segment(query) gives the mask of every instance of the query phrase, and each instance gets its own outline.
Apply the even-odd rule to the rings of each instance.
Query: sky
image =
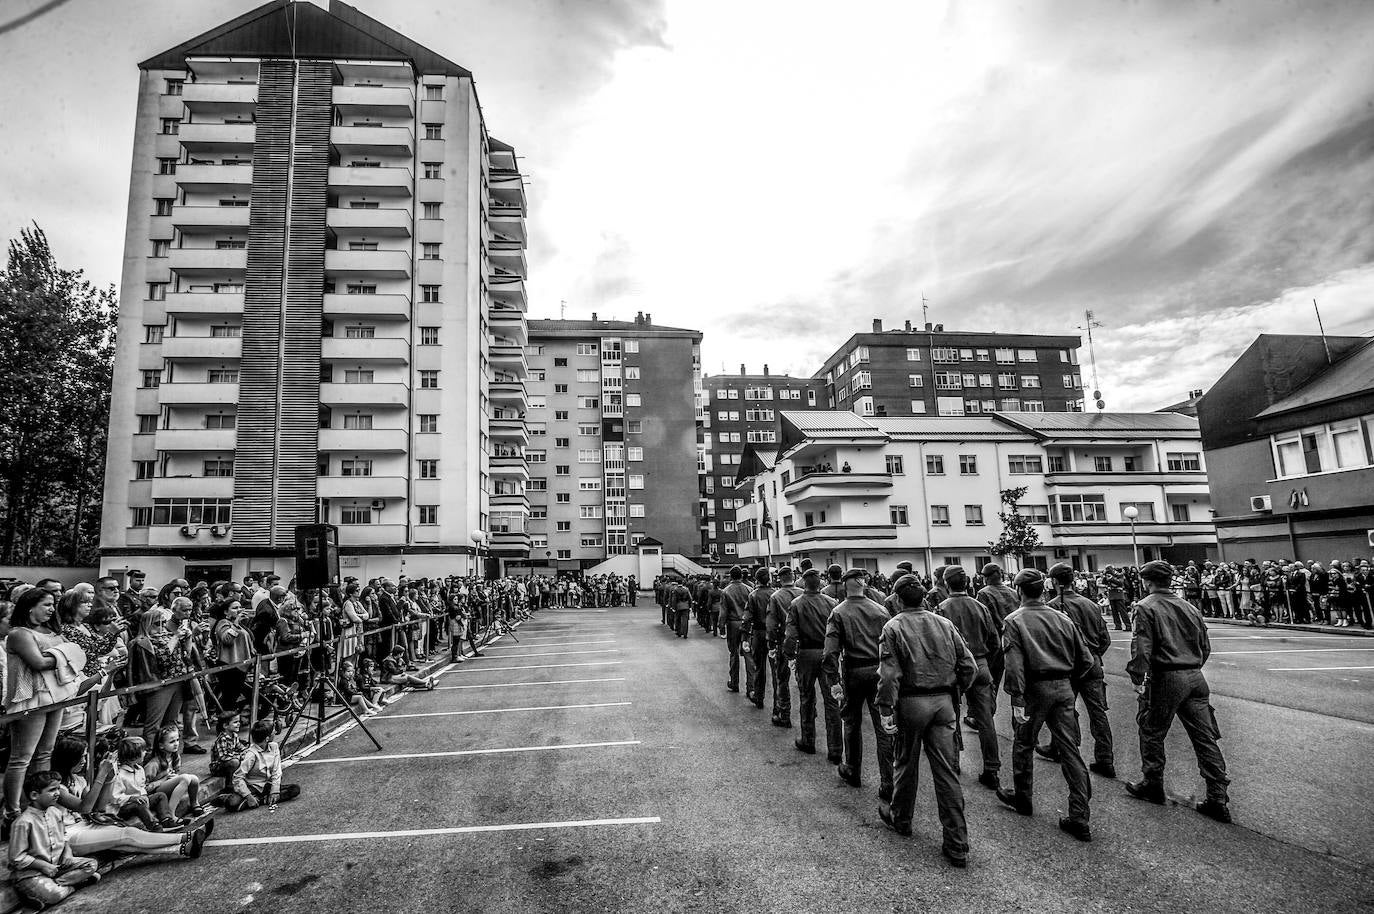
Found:
[[[661,324],[701,329],[704,368],[810,375],[852,333],[924,318],[961,330],[1073,333],[1093,310],[1097,381],[1109,410],[1152,410],[1210,385],[1259,332],[1316,332],[1315,298],[1328,333],[1374,334],[1374,3],[1267,0],[1051,0],[956,2],[890,0],[356,0],[357,7],[473,71],[489,131],[515,146],[528,179],[530,317],[631,318],[641,310]],[[253,0],[5,0],[0,5],[0,64],[8,89],[0,114],[0,230],[7,239],[35,221],[47,231],[60,260],[101,284],[117,282],[121,265],[138,62],[250,9]]]

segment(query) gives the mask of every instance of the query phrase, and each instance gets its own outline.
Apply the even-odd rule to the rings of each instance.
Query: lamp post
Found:
[[[484,563],[482,560],[482,544],[487,536],[485,532],[479,529],[471,531],[470,538],[474,541],[476,558],[482,577],[485,578],[486,572]]]
[[[1123,510],[1123,516],[1130,522],[1133,554],[1135,567],[1138,569],[1140,566],[1139,554],[1136,535],[1136,521],[1139,516],[1139,510],[1133,505],[1128,505]]]

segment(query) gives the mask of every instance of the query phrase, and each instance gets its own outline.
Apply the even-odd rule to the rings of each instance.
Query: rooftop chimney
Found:
[[[934,325],[934,332],[944,332],[944,326],[941,322]]]
[[[763,366],[763,376],[768,377],[770,373],[768,364],[766,362]]]
[[[591,319],[593,322],[597,321],[598,317],[597,316],[597,312],[592,312],[591,315]]]
[[[644,322],[644,314],[642,311],[638,311],[634,320],[635,325],[642,325]]]
[[[883,327],[881,319],[874,318],[872,322],[872,331],[875,333],[882,333]]]
[[[745,364],[741,362],[740,367],[740,375],[746,375],[747,373]]]
[[[904,323],[904,328],[905,332],[911,332],[912,328],[911,320],[906,320]]]
[[[929,332],[933,330],[933,324],[927,321],[924,326],[925,332]]]
[[[652,318],[652,314],[646,312],[644,317],[644,321],[645,325],[649,325],[653,323]]]

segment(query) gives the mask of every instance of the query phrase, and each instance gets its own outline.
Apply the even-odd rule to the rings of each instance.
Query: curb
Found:
[[[1270,623],[1266,626],[1257,626],[1242,620],[1206,617],[1207,624],[1221,624],[1241,627],[1264,628],[1283,630],[1306,631],[1324,634],[1363,637],[1374,637],[1374,630],[1367,630],[1361,627],[1338,627],[1330,625],[1282,623]]]

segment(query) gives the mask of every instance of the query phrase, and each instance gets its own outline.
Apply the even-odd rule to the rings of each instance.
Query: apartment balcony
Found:
[[[165,359],[180,360],[210,360],[219,362],[240,359],[242,338],[236,337],[181,336],[164,336],[161,346],[161,353]]]
[[[330,132],[330,142],[344,158],[353,155],[372,156],[395,155],[409,155],[413,149],[414,137],[410,129],[403,127],[369,126],[333,126]]]
[[[228,193],[247,194],[251,188],[253,173],[252,165],[201,165],[179,164],[173,177],[178,187],[189,193]]]
[[[335,85],[333,89],[333,105],[345,119],[360,116],[401,117],[413,117],[415,97],[413,89],[405,86],[353,86]]]
[[[400,167],[365,167],[333,166],[328,169],[328,193],[333,194],[363,194],[374,196],[410,197],[412,193],[412,174],[409,169]]]
[[[489,435],[494,440],[518,442],[522,446],[528,445],[528,434],[524,419],[492,418],[489,422]]]
[[[399,428],[356,429],[328,428],[330,429],[319,429],[318,450],[328,452],[363,453],[367,452],[392,453],[407,451],[407,431]]]
[[[166,406],[221,406],[238,404],[238,384],[230,383],[172,382],[161,384],[158,390],[158,404]]]
[[[154,445],[156,451],[181,452],[214,452],[221,453],[234,451],[236,446],[236,430],[232,429],[161,429],[155,432]]]
[[[523,404],[527,402],[527,392],[524,383],[518,380],[501,381],[492,381],[489,386],[489,398],[494,402]]]
[[[895,540],[898,536],[896,525],[829,525],[797,528],[789,536],[789,545],[794,550],[850,550],[885,541]]]
[[[244,305],[244,293],[179,292],[167,294],[164,303],[166,313],[170,315],[205,315],[222,316],[242,314]]]
[[[389,382],[375,383],[327,383],[320,384],[320,404],[331,407],[357,406],[408,407],[410,389],[406,384]]]
[[[525,313],[527,306],[527,297],[524,279],[515,277],[488,277],[488,292],[493,301]]]
[[[324,295],[323,307],[326,318],[334,319],[351,317],[402,320],[408,320],[411,315],[411,305],[409,296],[402,294],[342,294],[333,293]]]
[[[513,340],[523,346],[528,340],[527,324],[522,313],[513,309],[505,308],[498,309],[494,307],[488,310],[489,324],[494,334]]]
[[[511,508],[527,510],[529,504],[527,494],[523,492],[517,493],[490,493],[490,506],[493,511],[499,508]]]
[[[793,481],[784,488],[784,494],[790,504],[799,504],[809,500],[843,498],[879,498],[888,496],[893,485],[890,473],[833,473],[811,473]]]
[[[322,340],[322,359],[329,362],[359,363],[368,362],[407,363],[410,355],[408,340],[398,338],[376,338],[354,339],[331,337]]]
[[[348,250],[325,250],[325,276],[334,279],[350,278],[363,279],[408,279],[411,274],[411,259],[408,251],[392,250],[358,251]]]
[[[255,144],[256,128],[255,123],[218,123],[206,121],[180,124],[177,136],[182,146],[192,153],[208,151],[239,153],[251,152]]]
[[[367,500],[386,499],[406,499],[408,494],[408,482],[405,477],[395,476],[325,476],[317,478],[316,486],[318,498]]]
[[[183,86],[181,100],[194,115],[219,116],[236,113],[251,113],[257,105],[258,86],[254,83],[234,83],[188,82]]]
[[[524,455],[510,456],[494,456],[489,457],[489,470],[492,476],[511,477],[517,477],[527,480],[529,475]]]
[[[409,237],[411,233],[412,214],[408,208],[397,207],[379,208],[373,209],[351,208],[330,208],[327,212],[326,225],[337,233],[360,233],[372,237]]]
[[[1052,540],[1046,546],[1076,546],[1129,545],[1131,541],[1131,525],[1127,523],[1073,522],[1066,523],[1052,522],[1050,528]],[[1136,522],[1135,533],[1137,543],[1145,545],[1168,545],[1180,542],[1214,542],[1216,538],[1215,526],[1210,520],[1185,522],[1164,521],[1160,522]]]
[[[494,240],[488,243],[488,255],[493,264],[517,275],[522,278],[526,278],[528,274],[525,252],[522,244],[518,242],[499,240]]]
[[[351,524],[338,526],[338,540],[340,546],[364,546],[405,545],[407,541],[407,528],[405,524]],[[395,512],[399,515],[403,512],[399,509]]]
[[[1158,486],[1167,485],[1171,494],[1208,494],[1207,475],[1204,471],[1184,472],[1124,471],[1109,472],[1047,472],[1044,477],[1047,486],[1082,487]]]
[[[524,241],[528,239],[524,221],[524,215],[519,207],[500,205],[495,200],[489,200],[487,219],[488,225],[492,231]]]
[[[221,277],[232,274],[242,274],[246,269],[246,249],[184,248],[171,248],[168,257],[168,267],[182,277],[208,276]]]
[[[525,207],[525,197],[523,181],[520,173],[506,169],[494,169],[489,172],[488,183],[492,208],[508,209],[516,206],[523,214]]]
[[[524,557],[528,555],[532,547],[532,539],[530,535],[522,530],[499,530],[492,524],[490,549],[493,554],[509,557]]]
[[[197,548],[213,548],[222,550],[231,543],[232,526],[226,527],[226,535],[216,535],[212,524],[200,524],[186,527],[188,533],[182,533],[183,525],[155,526],[147,529],[146,546],[183,549],[188,556],[194,554],[193,550]]]
[[[191,234],[243,233],[248,230],[250,219],[249,207],[241,206],[196,205],[192,206],[181,205],[172,207],[171,224],[184,235]]]
[[[232,498],[234,493],[234,478],[230,477],[181,476],[156,478],[151,481],[152,498]]]

